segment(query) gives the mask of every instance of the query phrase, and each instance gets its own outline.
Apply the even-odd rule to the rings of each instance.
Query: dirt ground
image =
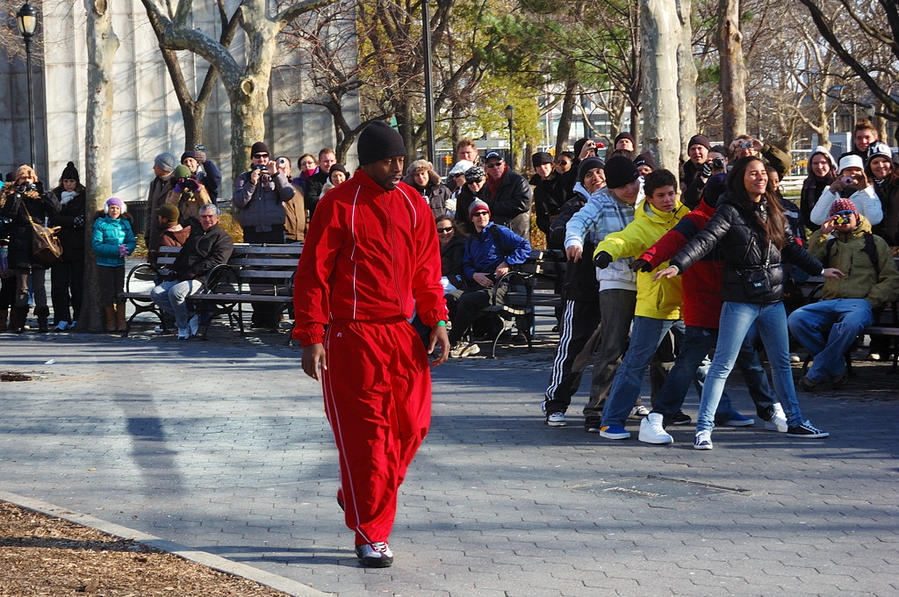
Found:
[[[0,597],[36,597],[84,594],[121,597],[130,596],[197,596],[284,597],[284,593],[245,579],[220,572],[170,554],[157,551],[130,540],[121,539],[77,524],[0,501]]]

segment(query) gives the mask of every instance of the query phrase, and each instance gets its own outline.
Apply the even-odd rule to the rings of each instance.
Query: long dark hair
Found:
[[[759,156],[748,156],[738,159],[728,176],[727,185],[731,194],[741,199],[744,208],[752,211],[758,225],[763,231],[767,240],[771,242],[779,249],[783,248],[786,241],[785,234],[786,221],[780,201],[770,184],[766,188],[758,207],[750,198],[745,186],[744,177],[749,165],[753,162],[758,162],[765,166],[764,162]]]

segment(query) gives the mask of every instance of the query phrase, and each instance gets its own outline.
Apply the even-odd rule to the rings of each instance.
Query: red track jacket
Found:
[[[718,329],[719,325],[720,313],[722,305],[721,294],[723,271],[723,262],[717,259],[715,250],[683,272],[683,287],[684,303],[682,313],[685,325],[697,327]],[[675,256],[699,230],[705,227],[708,221],[715,212],[703,199],[695,209],[683,217],[678,223],[639,258],[649,262],[654,268]]]
[[[434,218],[428,205],[414,189],[402,182],[392,191],[386,191],[359,169],[353,176],[320,199],[309,227],[295,278],[294,300],[295,323],[293,335],[303,346],[323,342],[325,325],[331,320],[381,321],[412,317],[415,310],[424,324],[432,327],[447,316],[441,279],[441,262]]]

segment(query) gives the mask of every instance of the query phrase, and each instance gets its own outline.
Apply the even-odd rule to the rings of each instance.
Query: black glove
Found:
[[[703,164],[700,176],[705,179],[711,178],[712,170],[712,166],[711,162],[707,162]]]
[[[652,272],[653,266],[649,262],[643,259],[637,259],[631,264],[631,269],[636,272]]]
[[[595,255],[594,260],[594,264],[597,268],[601,269],[605,269],[613,260],[612,256],[608,252],[602,251]]]

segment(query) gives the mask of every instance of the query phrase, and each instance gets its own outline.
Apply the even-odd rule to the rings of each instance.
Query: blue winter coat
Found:
[[[531,249],[529,242],[506,227],[491,222],[480,233],[476,233],[467,238],[463,260],[463,271],[468,280],[473,280],[473,275],[478,272],[493,272],[500,263],[504,261],[510,266],[524,263],[530,255]]]
[[[114,267],[124,266],[126,260],[119,255],[119,245],[125,244],[130,255],[134,250],[136,245],[136,240],[130,222],[122,218],[113,219],[108,216],[95,219],[93,227],[92,246],[97,258],[97,266]]]

